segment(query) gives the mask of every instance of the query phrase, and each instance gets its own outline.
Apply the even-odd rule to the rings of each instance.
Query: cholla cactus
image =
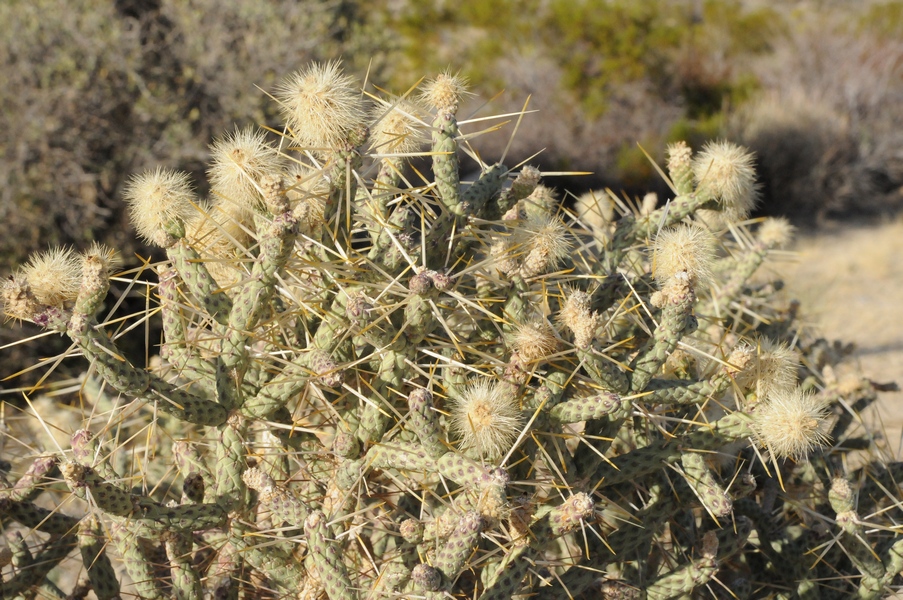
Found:
[[[877,597],[892,586],[903,560],[893,524],[899,466],[869,463],[834,484],[848,450],[867,448],[848,431],[853,419],[839,408],[868,404],[876,394],[870,382],[839,386],[820,378],[826,353],[796,341],[793,309],[784,309],[768,284],[751,283],[757,268],[790,233],[785,223],[743,221],[756,199],[751,156],[739,147],[718,142],[696,156],[686,144],[671,147],[667,169],[677,195],[658,209],[652,197],[637,214],[601,207],[604,222],[581,222],[542,185],[537,169],[482,164],[478,180],[462,183],[459,151],[467,137],[456,115],[467,88],[461,79],[446,73],[424,84],[421,107],[408,99],[379,99],[372,110],[338,63],[312,66],[288,78],[275,95],[287,119],[281,142],[253,130],[236,131],[212,145],[211,199],[198,199],[186,175],[160,169],[136,177],[126,191],[137,233],[166,251],[157,268],[126,271],[115,280],[146,286],[154,306],[136,322],[159,314],[164,334],[158,357],[142,367],[120,349],[118,339],[140,332],[103,308],[115,266],[109,249],[54,250],[33,259],[2,286],[6,314],[66,335],[90,368],[84,381],[82,421],[68,448],[43,447],[10,433],[5,449],[18,477],[0,488],[0,518],[10,527],[1,554],[3,598],[59,592],[53,569],[68,557],[80,556],[83,577],[71,596],[163,598],[534,598],[841,597]],[[418,153],[431,128],[432,180],[406,170],[406,157]],[[733,223],[720,239],[695,217],[712,210]],[[863,482],[858,507],[846,481]],[[37,415],[53,427],[53,414]]]

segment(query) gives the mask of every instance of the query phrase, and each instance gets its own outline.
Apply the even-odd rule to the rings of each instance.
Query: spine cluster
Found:
[[[150,291],[164,331],[158,360],[143,368],[120,347],[120,336],[142,334],[108,315],[110,279],[120,268],[111,249],[96,247],[81,255],[59,248],[35,257],[3,284],[5,314],[68,336],[100,388],[84,395],[91,406],[69,447],[37,457],[16,480],[0,483],[0,517],[10,532],[0,553],[2,598],[32,597],[57,588],[50,572],[68,557],[81,556],[81,577],[70,597],[139,598],[532,598],[837,597],[880,598],[903,567],[903,545],[893,530],[896,465],[869,464],[843,477],[846,453],[863,448],[843,407],[861,407],[875,399],[875,385],[832,382],[823,345],[798,343],[794,315],[755,274],[791,231],[782,220],[747,221],[756,193],[752,155],[724,141],[695,152],[683,143],[669,148],[666,168],[674,196],[660,207],[653,196],[642,208],[608,193],[582,200],[575,215],[544,186],[537,168],[481,163],[457,114],[467,86],[447,72],[425,83],[418,99],[378,98],[372,107],[338,63],[311,66],[286,79],[275,94],[286,118],[278,140],[253,130],[237,131],[213,143],[209,199],[198,199],[187,176],[161,168],[135,177],[125,193],[137,233],[166,254],[153,270],[128,271]],[[461,163],[469,154],[482,172],[475,181],[463,182]],[[886,481],[860,492],[858,510],[849,481]],[[419,154],[433,164],[407,166]]]

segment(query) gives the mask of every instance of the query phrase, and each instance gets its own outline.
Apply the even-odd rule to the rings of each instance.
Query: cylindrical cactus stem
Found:
[[[227,332],[221,343],[221,354],[218,358],[224,373],[230,384],[224,386],[227,391],[219,394],[220,402],[230,409],[241,405],[240,385],[249,362],[248,342],[275,291],[276,278],[279,271],[285,264],[291,254],[297,232],[297,221],[290,211],[275,216],[269,228],[261,238],[258,256],[251,270],[250,280],[242,285],[229,314]]]
[[[113,522],[110,526],[110,535],[118,555],[122,560],[128,574],[134,585],[134,593],[143,600],[164,600],[166,597],[159,588],[153,565],[142,549],[137,533],[130,528],[128,521]]]
[[[330,600],[354,600],[357,596],[348,576],[341,551],[337,542],[327,537],[328,529],[325,515],[320,511],[314,511],[307,518],[304,525],[304,529],[307,536],[308,548],[318,572],[321,581]]]
[[[544,544],[548,538],[547,533],[554,538],[559,537],[577,528],[594,514],[595,505],[591,497],[584,493],[577,493],[568,498],[565,502],[551,509],[545,517],[539,521],[539,526],[531,526],[531,532],[539,541],[540,545]]]
[[[479,600],[508,600],[516,595],[523,579],[535,558],[536,550],[529,545],[520,545],[507,552],[498,566],[486,582],[486,586],[483,593],[479,596]]]
[[[437,461],[431,457],[421,444],[399,442],[395,441],[372,446],[363,458],[363,464],[374,468],[385,469],[395,469],[403,472],[408,471],[426,473],[435,471],[437,467]]]
[[[301,528],[310,513],[310,508],[301,500],[294,495],[290,490],[276,484],[270,476],[260,469],[255,467],[247,470],[243,473],[242,478],[249,488],[258,492],[259,502],[269,510],[275,523],[286,523],[292,526]]]
[[[26,568],[32,563],[34,558],[30,549],[21,532],[16,531],[8,538],[9,562],[18,569]]]
[[[490,482],[494,479],[493,475],[497,470],[481,464],[474,460],[455,452],[447,452],[436,461],[436,466],[442,476],[465,488],[483,485]]]
[[[214,560],[209,569],[205,587],[215,600],[238,600],[240,584],[241,556],[232,541],[227,541],[218,551]]]
[[[753,526],[752,521],[748,518],[741,516],[735,519],[732,526],[728,526],[715,530],[717,536],[719,552],[718,551],[719,561],[723,562],[729,559],[741,551],[745,546],[752,531]]]
[[[324,314],[309,346],[329,353],[336,347],[336,342],[351,323],[351,317],[348,312],[350,298],[348,291],[353,293],[352,289],[337,290]]]
[[[681,454],[681,462],[686,482],[696,493],[700,501],[713,517],[720,519],[726,517],[732,513],[733,503],[731,498],[717,481],[707,466],[704,456],[700,453],[689,451]]]
[[[518,202],[526,198],[535,190],[541,179],[541,173],[538,168],[527,165],[523,168],[514,180],[511,186],[500,194],[496,202],[490,204],[486,216],[487,220],[497,220]]]
[[[12,561],[16,568],[16,574],[6,582],[0,581],[0,590],[5,598],[31,597],[28,593],[37,587],[41,586],[50,571],[66,558],[76,544],[76,536],[73,534],[68,536],[54,537],[47,541],[42,548],[36,555],[32,555],[23,540],[21,544],[11,543],[13,553]],[[19,548],[24,549],[24,552],[16,550]]]
[[[458,212],[467,216],[476,216],[483,217],[489,208],[489,201],[499,193],[507,175],[507,170],[503,165],[496,163],[484,171],[476,181],[465,189],[461,195]]]
[[[84,566],[89,578],[91,586],[99,600],[111,600],[120,596],[120,586],[117,575],[109,558],[105,553],[106,537],[99,519],[93,515],[88,515],[79,523],[78,543]]]
[[[145,371],[136,368],[123,357],[105,331],[98,329],[96,321],[81,314],[74,314],[70,321],[67,333],[79,346],[95,367],[102,378],[116,390],[126,395],[144,397],[150,384],[150,375]]]
[[[158,409],[180,420],[200,425],[213,426],[213,427],[223,425],[228,417],[228,411],[220,404],[193,394],[172,384],[152,375],[150,379],[149,388],[143,399],[155,401]]]
[[[240,547],[240,556],[250,567],[266,576],[270,586],[274,587],[283,593],[287,594],[298,591],[303,585],[305,574],[300,558],[288,551],[272,544],[253,544]],[[249,538],[253,541],[261,539],[257,536]]]
[[[836,522],[842,531],[840,542],[857,568],[865,578],[882,579],[886,574],[886,568],[867,542],[867,537],[856,510],[854,494],[850,484],[844,479],[839,477],[834,479],[828,496],[830,504],[837,514]]]
[[[557,538],[580,527],[583,522],[592,517],[595,511],[595,506],[591,497],[584,493],[578,493],[573,495],[560,505],[549,509],[528,527],[521,538],[515,540],[516,548],[507,553],[498,567],[487,582],[485,592],[480,596],[480,600],[503,600],[512,597],[517,592],[525,575],[536,557],[540,555],[544,547]]]
[[[420,255],[417,251],[421,240],[421,215],[412,206],[402,205],[395,209],[384,227],[379,231],[378,236],[368,255],[368,259],[384,267],[387,272],[395,274],[405,265],[409,264],[408,257]]]
[[[392,597],[394,593],[404,589],[411,576],[411,571],[399,558],[385,563],[381,566],[379,575],[371,590],[375,597]]]
[[[642,401],[649,403],[679,405],[700,404],[711,398],[717,398],[729,388],[732,380],[726,372],[720,372],[711,378],[697,381],[690,381],[659,379],[651,379],[645,389]]]
[[[606,357],[590,346],[585,348],[577,348],[576,353],[586,371],[597,385],[616,393],[625,393],[629,387],[627,376],[622,368],[615,362]]]
[[[74,310],[84,315],[93,316],[99,309],[109,290],[109,261],[96,254],[89,254],[82,259],[82,279]]]
[[[38,506],[30,502],[12,500],[8,498],[0,498],[0,515],[13,519],[25,527],[53,535],[60,536],[72,534],[77,530],[79,520],[58,511],[52,511]]]
[[[598,465],[595,475],[598,479],[603,479],[602,488],[637,479],[654,471],[666,464],[675,462],[680,459],[683,453],[689,451],[714,451],[719,450],[728,443],[744,439],[753,435],[752,418],[744,413],[736,412],[723,417],[708,428],[693,432],[678,441],[660,441],[613,458]]]
[[[298,394],[307,384],[311,377],[316,377],[317,373],[312,371],[313,366],[308,366],[313,355],[313,351],[301,355],[292,362],[283,366],[279,374],[264,385],[254,397],[246,398],[241,408],[241,413],[251,418],[266,419],[285,406],[291,398]],[[330,372],[329,377],[338,374]]]
[[[696,299],[691,278],[685,271],[680,271],[669,280],[662,292],[665,302],[660,319],[648,348],[640,354],[633,367],[630,384],[631,391],[640,392],[644,390],[653,377],[657,375],[668,356],[676,347],[687,327],[688,318],[691,314]]]
[[[692,149],[688,146],[686,142],[681,141],[671,144],[667,148],[667,170],[677,194],[683,196],[689,195],[693,192],[695,185],[695,177],[692,164]]]
[[[694,589],[707,583],[717,571],[718,539],[714,531],[709,531],[704,535],[701,556],[689,563],[659,578],[646,588],[646,600],[666,600],[692,593]]]
[[[71,438],[72,455],[75,460],[83,466],[91,468],[104,480],[125,490],[130,488],[115,471],[111,465],[100,454],[100,446],[94,434],[87,430],[83,429],[75,432]]]
[[[360,417],[356,434],[359,440],[364,444],[370,444],[381,439],[386,431],[390,418],[385,409],[379,406],[380,399],[377,398],[363,403],[360,409]]]
[[[604,545],[595,538],[590,538],[591,552],[589,559],[579,566],[568,570],[560,577],[559,585],[541,588],[536,597],[540,600],[563,600],[573,598],[593,585],[599,578],[599,573],[605,570],[608,564],[617,561],[619,557],[635,555],[639,549],[648,545],[655,534],[681,507],[676,501],[669,485],[666,492],[663,485],[656,484],[651,487],[652,496],[648,504],[637,512],[635,519],[643,524],[643,528],[621,527],[608,536]]]
[[[439,216],[434,223],[425,237],[427,264],[434,264],[445,263],[445,256],[465,254],[470,245],[470,241],[461,245],[462,238],[457,238],[457,242],[449,245],[449,237],[454,229],[459,229],[465,225],[469,216],[473,216],[475,210],[483,210],[488,200],[498,193],[504,180],[504,167],[500,165],[495,165],[482,173],[478,181],[466,189],[458,196],[456,205]]]
[[[97,322],[76,312],[70,320],[67,332],[90,360],[102,378],[116,390],[126,395],[135,397],[147,402],[156,402],[159,409],[179,419],[197,424],[214,426],[225,422],[228,413],[222,406],[179,389],[156,376],[134,367],[118,350],[105,332],[97,327]]]
[[[172,444],[172,453],[174,462],[182,476],[187,480],[189,476],[197,474],[202,478],[203,482],[205,500],[208,502],[213,502],[215,498],[215,479],[204,459],[201,455],[196,445],[186,441],[177,441]]]
[[[361,408],[357,434],[358,438],[365,444],[377,442],[382,439],[391,418],[388,408],[380,405],[384,403],[383,398],[389,397],[392,389],[398,389],[402,387],[406,366],[407,352],[388,349],[381,354],[376,377],[372,383],[375,390],[374,398],[365,402]]]
[[[427,389],[417,388],[409,393],[408,397],[409,413],[409,427],[414,431],[427,454],[433,459],[438,459],[449,450],[443,442],[438,413],[434,409],[432,394]]]
[[[250,280],[243,284],[236,298],[228,319],[230,341],[223,346],[224,353],[243,346],[250,333],[256,326],[274,292],[277,274],[283,268],[291,254],[297,232],[297,222],[290,212],[275,216],[267,231],[261,236],[259,252],[251,270]]]
[[[572,399],[555,405],[549,412],[550,419],[556,423],[565,424],[604,418],[624,409],[630,406],[630,400],[624,400],[615,393],[604,393],[598,395]]]
[[[59,462],[55,456],[40,456],[33,461],[26,472],[16,482],[12,487],[5,489],[0,489],[0,500],[5,499],[20,502],[31,502],[43,491],[40,486],[45,479],[51,476]]]
[[[440,547],[433,565],[443,574],[445,582],[452,583],[463,569],[476,547],[483,524],[483,518],[476,512],[468,512],[461,515],[453,532],[446,543]]]
[[[157,294],[160,299],[160,305],[165,343],[161,348],[161,357],[169,362],[182,376],[193,380],[212,396],[215,392],[215,365],[203,360],[192,352],[186,336],[185,324],[177,277],[175,271],[160,271],[160,281],[157,287]]]
[[[508,328],[512,328],[513,324],[525,322],[527,313],[529,309],[528,301],[530,289],[522,276],[515,274],[510,276],[511,284],[507,291],[507,299],[503,308],[503,313]]]
[[[176,600],[195,600],[203,597],[203,593],[199,574],[197,568],[192,565],[192,550],[193,544],[191,534],[168,532],[163,536],[166,553],[169,560],[172,580],[172,597]]]
[[[220,443],[216,445],[216,461],[214,471],[216,503],[226,512],[236,511],[248,505],[248,490],[241,476],[247,466],[245,455],[244,441],[242,436],[244,428],[240,415],[234,414],[220,433]]]
[[[104,481],[90,469],[76,463],[66,463],[61,466],[61,471],[70,488],[87,487],[91,492],[92,497],[99,508],[110,515],[132,519],[138,522],[145,531],[196,531],[222,526],[226,520],[226,512],[217,505],[202,504],[182,505],[171,507],[162,505],[149,498],[132,494]]]
[[[433,121],[432,142],[432,153],[433,171],[438,192],[443,205],[450,213],[455,214],[459,203],[459,163],[457,155],[457,139],[460,134],[456,118],[455,112],[440,110]]]
[[[885,574],[880,578],[865,576],[861,578],[859,587],[857,591],[857,598],[868,600],[876,600],[885,596],[888,586],[892,583],[894,579],[903,569],[903,540],[898,540],[884,552],[883,564],[885,565]]]
[[[411,294],[408,299],[404,311],[405,321],[404,334],[409,344],[413,346],[419,344],[433,332],[438,323],[434,315],[432,303],[429,297],[416,294]]]
[[[328,194],[324,208],[324,220],[328,225],[335,216],[337,220],[333,224],[330,234],[333,239],[342,241],[349,231],[348,227],[352,220],[351,209],[357,195],[357,187],[358,183],[355,173],[362,163],[362,158],[355,142],[363,143],[366,132],[360,132],[355,137],[362,138],[348,141],[345,148],[331,153],[332,167],[328,175],[330,184]]]
[[[228,295],[220,289],[215,280],[209,272],[203,258],[188,243],[183,239],[167,250],[168,257],[192,296],[205,313],[222,325],[227,324],[232,306],[232,301]]]

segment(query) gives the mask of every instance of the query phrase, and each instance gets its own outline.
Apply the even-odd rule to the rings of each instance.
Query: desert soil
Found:
[[[854,343],[856,347],[853,360],[865,376],[874,381],[883,383],[895,381],[903,388],[903,219],[877,226],[836,226],[812,235],[799,235],[792,249],[794,253],[773,267],[784,276],[789,294],[802,302],[804,319],[828,339]],[[883,431],[887,447],[899,460],[903,455],[903,392],[881,393],[877,408],[864,414],[864,419]]]

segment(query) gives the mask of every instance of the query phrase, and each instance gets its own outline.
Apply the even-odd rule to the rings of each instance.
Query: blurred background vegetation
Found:
[[[696,146],[711,138],[729,138],[757,152],[763,196],[761,212],[790,216],[798,225],[813,226],[831,219],[877,219],[895,213],[903,204],[903,1],[605,0],[258,0],[4,0],[0,7],[0,269],[6,274],[37,248],[68,243],[82,249],[95,238],[120,249],[129,265],[153,253],[137,244],[124,216],[120,190],[131,174],[159,164],[194,173],[201,195],[210,141],[237,126],[278,124],[276,105],[266,96],[284,76],[311,60],[342,58],[348,72],[399,95],[422,77],[449,68],[469,77],[476,95],[470,109],[485,114],[520,111],[526,102],[541,113],[526,115],[507,158],[509,165],[544,150],[534,162],[547,170],[591,171],[593,175],[552,181],[573,193],[604,185],[633,195],[664,187],[640,147],[660,161],[666,144],[683,138]],[[481,137],[479,150],[488,162],[505,151],[508,135]],[[6,366],[32,364],[35,358],[3,350]],[[1,329],[0,346],[23,336],[21,330]],[[60,351],[49,342],[41,347],[48,356]]]

